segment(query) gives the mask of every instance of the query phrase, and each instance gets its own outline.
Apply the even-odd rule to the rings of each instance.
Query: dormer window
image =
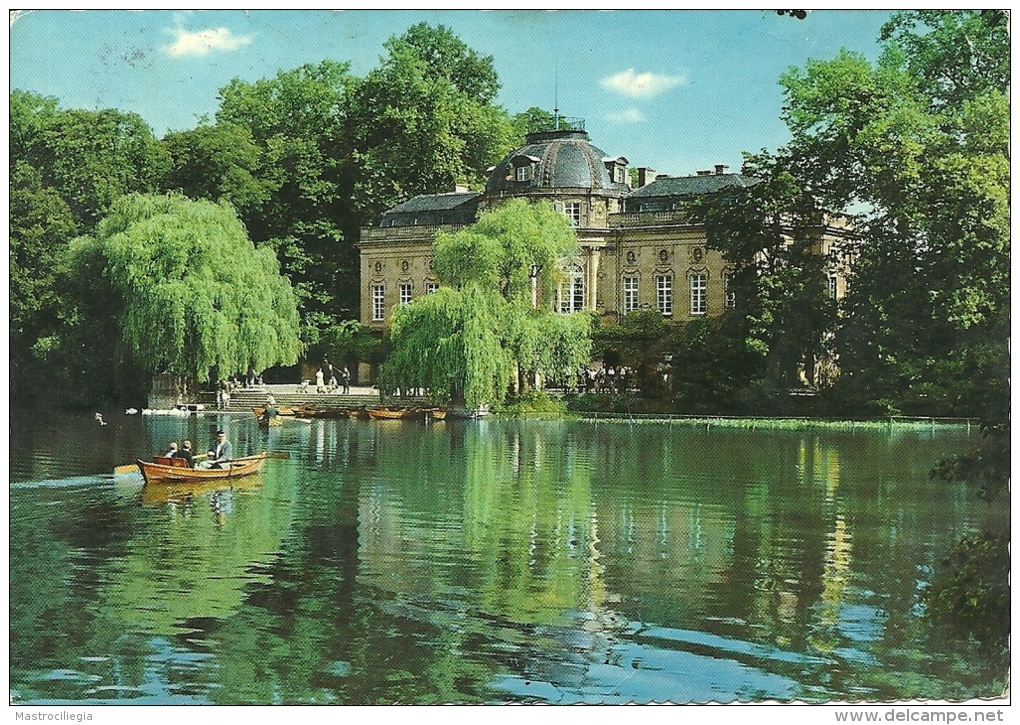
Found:
[[[536,165],[541,161],[538,157],[525,154],[521,154],[514,156],[511,160],[511,164],[513,171],[513,175],[506,177],[517,182],[526,182],[530,181],[534,178]]]
[[[625,184],[627,179],[627,166],[629,162],[626,157],[621,156],[616,158],[606,157],[602,159],[604,165],[609,173],[613,183],[618,184]]]

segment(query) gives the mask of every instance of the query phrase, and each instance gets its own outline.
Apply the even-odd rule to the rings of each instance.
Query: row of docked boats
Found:
[[[334,419],[348,418],[353,419],[441,421],[450,418],[475,418],[485,414],[488,410],[471,410],[456,408],[430,407],[381,407],[373,408],[317,407],[314,403],[294,407],[281,406],[276,409],[276,415],[267,414],[266,406],[253,409],[254,414],[262,425],[281,425],[284,418],[289,417],[306,420],[319,418]]]

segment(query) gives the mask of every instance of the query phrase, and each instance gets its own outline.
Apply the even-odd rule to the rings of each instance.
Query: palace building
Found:
[[[484,193],[458,188],[450,193],[417,196],[387,211],[378,227],[362,229],[360,244],[361,292],[361,322],[382,332],[393,307],[437,289],[439,282],[431,267],[431,250],[437,231],[452,232],[475,221],[480,213],[516,197],[550,201],[576,228],[581,254],[569,264],[553,304],[563,313],[587,309],[612,322],[635,310],[657,309],[668,321],[681,322],[719,314],[736,303],[729,285],[729,265],[719,252],[708,249],[705,226],[691,221],[688,211],[691,200],[729,188],[752,186],[756,180],[719,165],[691,176],[656,175],[650,168],[637,168],[632,176],[627,157],[609,155],[591,143],[586,132],[576,128],[527,134],[526,144],[510,153],[491,170]],[[818,226],[817,253],[826,254],[849,237],[845,223],[825,217]],[[845,264],[830,269],[829,286],[831,295],[841,297],[845,291]]]

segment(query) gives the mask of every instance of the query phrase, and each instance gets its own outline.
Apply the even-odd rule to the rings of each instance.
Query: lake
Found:
[[[439,422],[292,420],[267,432],[241,416],[108,416],[104,427],[87,414],[11,426],[10,601],[11,702],[187,704],[526,702],[565,703],[900,700],[910,698],[961,699],[1002,694],[970,646],[931,629],[922,617],[921,591],[956,540],[1006,512],[989,507],[964,485],[932,484],[927,475],[938,458],[977,443],[977,428],[920,425],[819,427],[791,430],[672,422],[497,420]],[[265,449],[290,455],[230,488],[145,486],[138,474],[113,477],[113,466],[163,453],[170,440],[192,439],[202,452],[218,426],[226,426],[237,456]]]

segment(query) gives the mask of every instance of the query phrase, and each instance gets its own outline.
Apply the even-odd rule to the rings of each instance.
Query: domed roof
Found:
[[[591,144],[587,133],[582,130],[558,130],[527,134],[527,144],[514,150],[492,169],[486,188],[486,194],[497,192],[524,193],[532,190],[562,188],[577,188],[621,191],[627,189],[626,185],[613,183],[606,165],[607,155],[602,150]]]

